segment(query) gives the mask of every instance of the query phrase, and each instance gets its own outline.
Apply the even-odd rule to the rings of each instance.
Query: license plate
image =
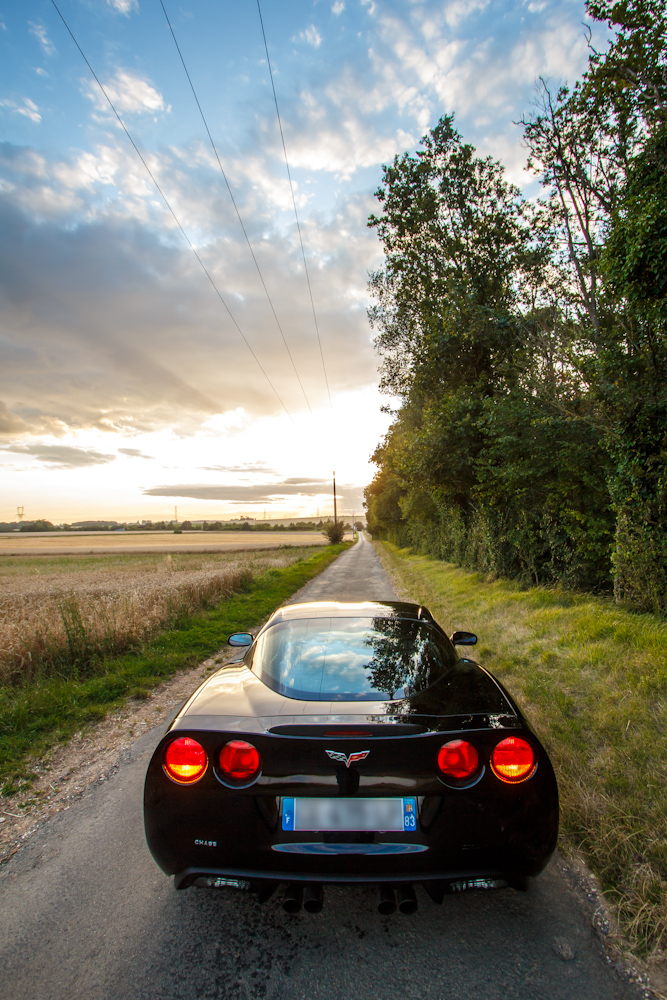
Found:
[[[412,797],[402,798],[284,798],[282,810],[282,830],[289,831],[342,832],[407,832],[416,830],[416,799]]]

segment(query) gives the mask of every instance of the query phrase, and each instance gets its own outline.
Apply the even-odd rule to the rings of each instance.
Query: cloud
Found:
[[[328,485],[331,481],[327,479],[316,479],[300,477],[291,477],[281,481],[280,485],[297,486]]]
[[[132,13],[138,12],[139,8],[138,0],[107,0],[107,4],[118,13],[128,16]]]
[[[103,82],[104,89],[119,114],[138,113],[153,113],[165,110],[165,104],[162,96],[149,81],[125,69],[118,69],[112,79]],[[99,111],[109,111],[108,102],[95,82],[86,80],[85,85],[85,90],[89,98]]]
[[[265,475],[273,473],[275,470],[271,469],[263,463],[251,464],[235,466],[203,466],[201,471],[209,471],[231,473],[247,473],[260,472]]]
[[[32,121],[36,123],[41,121],[41,115],[37,106],[31,99],[27,97],[20,98],[20,103],[14,100],[8,98],[0,99],[0,106],[6,107],[18,114],[28,118]]]
[[[131,457],[135,457],[145,459],[154,459],[154,456],[147,455],[142,452],[138,449],[130,448],[119,448],[118,450],[119,454],[122,454]]]
[[[311,24],[304,30],[306,31],[300,33],[299,38],[303,40],[316,49],[321,45],[322,38],[319,32],[315,26]]]
[[[166,214],[157,204],[131,194],[140,177],[130,157],[104,149],[70,161],[48,162],[42,153],[6,145],[0,147],[0,167],[8,188],[0,203],[0,392],[9,410],[35,433],[57,433],[89,427],[133,433],[169,426],[184,434],[214,415],[241,410],[250,418],[281,412],[281,406],[182,237],[151,225],[164,222]],[[330,220],[304,219],[302,229],[331,392],[352,389],[374,382],[376,363],[365,313],[367,270],[379,262],[377,239],[364,227],[372,199],[351,197]],[[202,168],[185,175],[165,154],[161,175],[188,230],[206,239],[198,250],[275,388],[292,414],[307,407],[246,246],[236,233],[228,197],[211,197],[217,177]],[[236,192],[277,312],[311,406],[326,402],[327,395],[294,221],[278,232],[265,204],[253,211],[256,195],[249,182]],[[117,202],[106,192],[111,178],[126,196]]]
[[[541,73],[555,73],[559,79],[573,78],[584,68],[587,56],[586,37],[579,19],[573,19],[567,4],[546,0],[539,13],[529,7],[530,16],[509,20],[504,6],[489,4],[489,0],[452,0],[441,7],[414,6],[406,17],[384,8],[377,20],[376,58],[380,61],[377,71],[396,75],[405,83],[414,82],[422,96],[443,110],[455,112],[458,120],[484,109],[508,127],[517,116],[517,104],[523,88],[532,88],[534,79]]]
[[[282,407],[123,135],[108,126],[108,114],[79,153],[58,156],[28,147],[0,144],[0,291],[0,427],[12,434],[57,435],[89,428],[131,434],[168,427],[182,435],[236,411],[246,423],[282,412]],[[571,70],[580,27],[569,6],[550,0],[538,16],[524,4],[516,17],[484,0],[448,0],[444,3],[376,3],[372,21],[360,18],[353,33],[347,21],[360,12],[348,3],[345,19],[329,20],[325,46],[316,28],[317,57],[307,60],[300,45],[292,56],[300,72],[290,75],[286,52],[280,96],[328,382],[333,395],[376,383],[376,362],[365,310],[368,303],[367,274],[382,263],[377,235],[366,228],[367,216],[378,207],[370,193],[380,179],[380,165],[414,144],[443,111],[456,110],[460,130],[485,153],[499,150],[518,178],[522,152],[512,138],[517,96],[542,63]],[[238,106],[212,123],[228,176],[311,408],[329,404],[274,111],[266,94],[248,88],[242,123]],[[149,163],[250,346],[289,412],[297,418],[307,407],[212,153],[201,137],[181,142],[175,121],[168,136],[151,126],[137,134]],[[109,72],[109,93],[122,114],[163,116],[172,81],[122,67]],[[216,472],[271,478],[270,469],[251,466],[206,467]],[[39,122],[37,104],[12,94],[11,110]],[[110,7],[123,16],[139,9],[129,0],[115,0]],[[229,462],[264,451],[227,454]],[[342,13],[343,2],[329,2],[333,14]],[[96,107],[106,107],[95,90]]]
[[[340,0],[336,0],[331,9],[333,14],[337,16],[343,12],[345,8],[345,3]]]
[[[183,497],[213,501],[217,500],[248,505],[273,502],[282,498],[301,496],[309,498],[322,497],[329,497],[331,492],[330,483],[325,480],[308,480],[293,482],[289,479],[277,483],[242,485],[191,484],[177,484],[152,488],[143,491],[146,496]],[[340,498],[344,498],[344,487],[340,487]],[[317,490],[316,486],[323,487]],[[339,489],[337,484],[337,494]]]
[[[15,414],[11,412],[4,402],[0,399],[0,434],[15,434],[29,430],[29,426],[25,421]]]
[[[39,42],[45,54],[50,57],[56,52],[55,46],[50,40],[47,34],[45,27],[41,24],[33,22],[29,22],[29,31]]]
[[[10,453],[30,455],[39,461],[59,469],[68,469],[99,465],[114,461],[115,455],[101,453],[91,449],[84,449],[62,445],[48,445],[36,444],[34,445],[13,445],[0,447],[1,451]]]

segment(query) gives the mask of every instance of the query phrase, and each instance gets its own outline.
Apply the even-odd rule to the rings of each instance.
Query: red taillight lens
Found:
[[[190,783],[199,779],[205,771],[208,762],[205,750],[197,741],[188,737],[181,737],[169,744],[164,753],[164,766],[169,776],[174,780],[181,783]]]
[[[475,747],[466,741],[462,740],[453,740],[442,746],[438,754],[438,766],[444,775],[451,778],[462,779],[470,777],[478,767],[479,758]]]
[[[227,743],[223,748],[220,754],[220,768],[225,777],[234,781],[248,781],[257,774],[261,766],[261,757],[256,748],[247,742],[240,740],[234,740]]]
[[[535,769],[535,755],[532,746],[525,740],[518,737],[508,737],[499,743],[493,751],[491,758],[491,765],[494,772],[501,780],[508,782],[520,782],[529,777]]]

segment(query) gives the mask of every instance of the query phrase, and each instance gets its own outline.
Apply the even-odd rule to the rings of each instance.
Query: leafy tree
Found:
[[[345,531],[347,526],[341,521],[333,522],[333,521],[326,524],[322,532],[329,540],[330,544],[337,544],[343,541]]]
[[[667,158],[667,126],[662,127],[632,163],[619,210],[613,220],[602,261],[607,280],[623,305],[620,324],[607,335],[590,367],[601,400],[610,421],[609,448],[615,462],[610,484],[617,519],[617,533],[614,557],[616,596],[656,610],[667,611],[667,173],[661,166]]]
[[[536,109],[522,121],[530,164],[544,187],[538,204],[526,204],[493,160],[480,158],[455,130],[451,114],[424,137],[416,155],[405,154],[385,168],[378,196],[382,211],[369,219],[385,249],[385,266],[370,278],[374,304],[369,313],[381,359],[381,386],[402,400],[388,434],[373,456],[380,470],[365,492],[370,531],[484,570],[602,588],[613,584],[616,596],[640,606],[667,611],[667,62],[667,10],[656,0],[588,0],[587,12],[615,30],[605,52],[591,51],[588,70],[573,87],[553,90],[541,79]]]
[[[667,10],[662,0],[587,0],[587,12],[591,17],[608,25],[615,33],[605,54],[593,50],[588,71],[585,76],[585,88],[600,105],[616,109],[629,116],[649,133],[667,124]],[[667,165],[661,155],[656,161],[664,169]]]
[[[43,519],[39,519],[34,522],[22,524],[20,526],[20,531],[42,532],[53,531],[57,530],[51,521]]]
[[[600,461],[590,467],[590,448],[599,448],[599,433],[586,423],[582,411],[568,414],[565,403],[580,399],[585,388],[571,361],[573,333],[560,316],[549,282],[546,229],[503,176],[501,164],[476,157],[473,147],[463,144],[448,115],[423,141],[418,155],[397,157],[377,195],[385,211],[368,223],[377,228],[385,246],[386,267],[370,279],[376,302],[369,315],[379,332],[376,342],[382,356],[383,388],[403,397],[403,404],[386,439],[373,456],[381,470],[365,493],[370,531],[418,545],[435,554],[499,572],[524,573],[538,579],[555,577],[562,571],[575,581],[598,585],[609,576],[609,525],[602,516],[593,558],[589,539],[581,539],[580,520],[596,520],[586,505],[608,499]],[[566,440],[577,443],[580,474],[570,484],[551,489],[564,424],[568,425]],[[595,479],[595,489],[577,491],[581,481]],[[572,497],[564,508],[563,491]]]

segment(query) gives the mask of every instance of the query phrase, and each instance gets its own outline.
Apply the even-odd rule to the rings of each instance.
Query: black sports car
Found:
[[[320,910],[325,883],[376,883],[380,888],[380,912],[416,909],[415,882],[439,903],[445,892],[510,885],[521,889],[544,868],[555,847],[558,827],[558,791],[549,757],[508,693],[490,673],[455,650],[476,643],[473,633],[457,632],[449,639],[425,608],[409,603],[300,603],[279,609],[256,636],[237,632],[228,643],[244,649],[200,686],[179,713],[153,754],[145,782],[145,827],[148,844],[157,863],[182,890],[190,885],[247,889],[266,899],[280,883],[288,883],[283,904],[290,912]]]

